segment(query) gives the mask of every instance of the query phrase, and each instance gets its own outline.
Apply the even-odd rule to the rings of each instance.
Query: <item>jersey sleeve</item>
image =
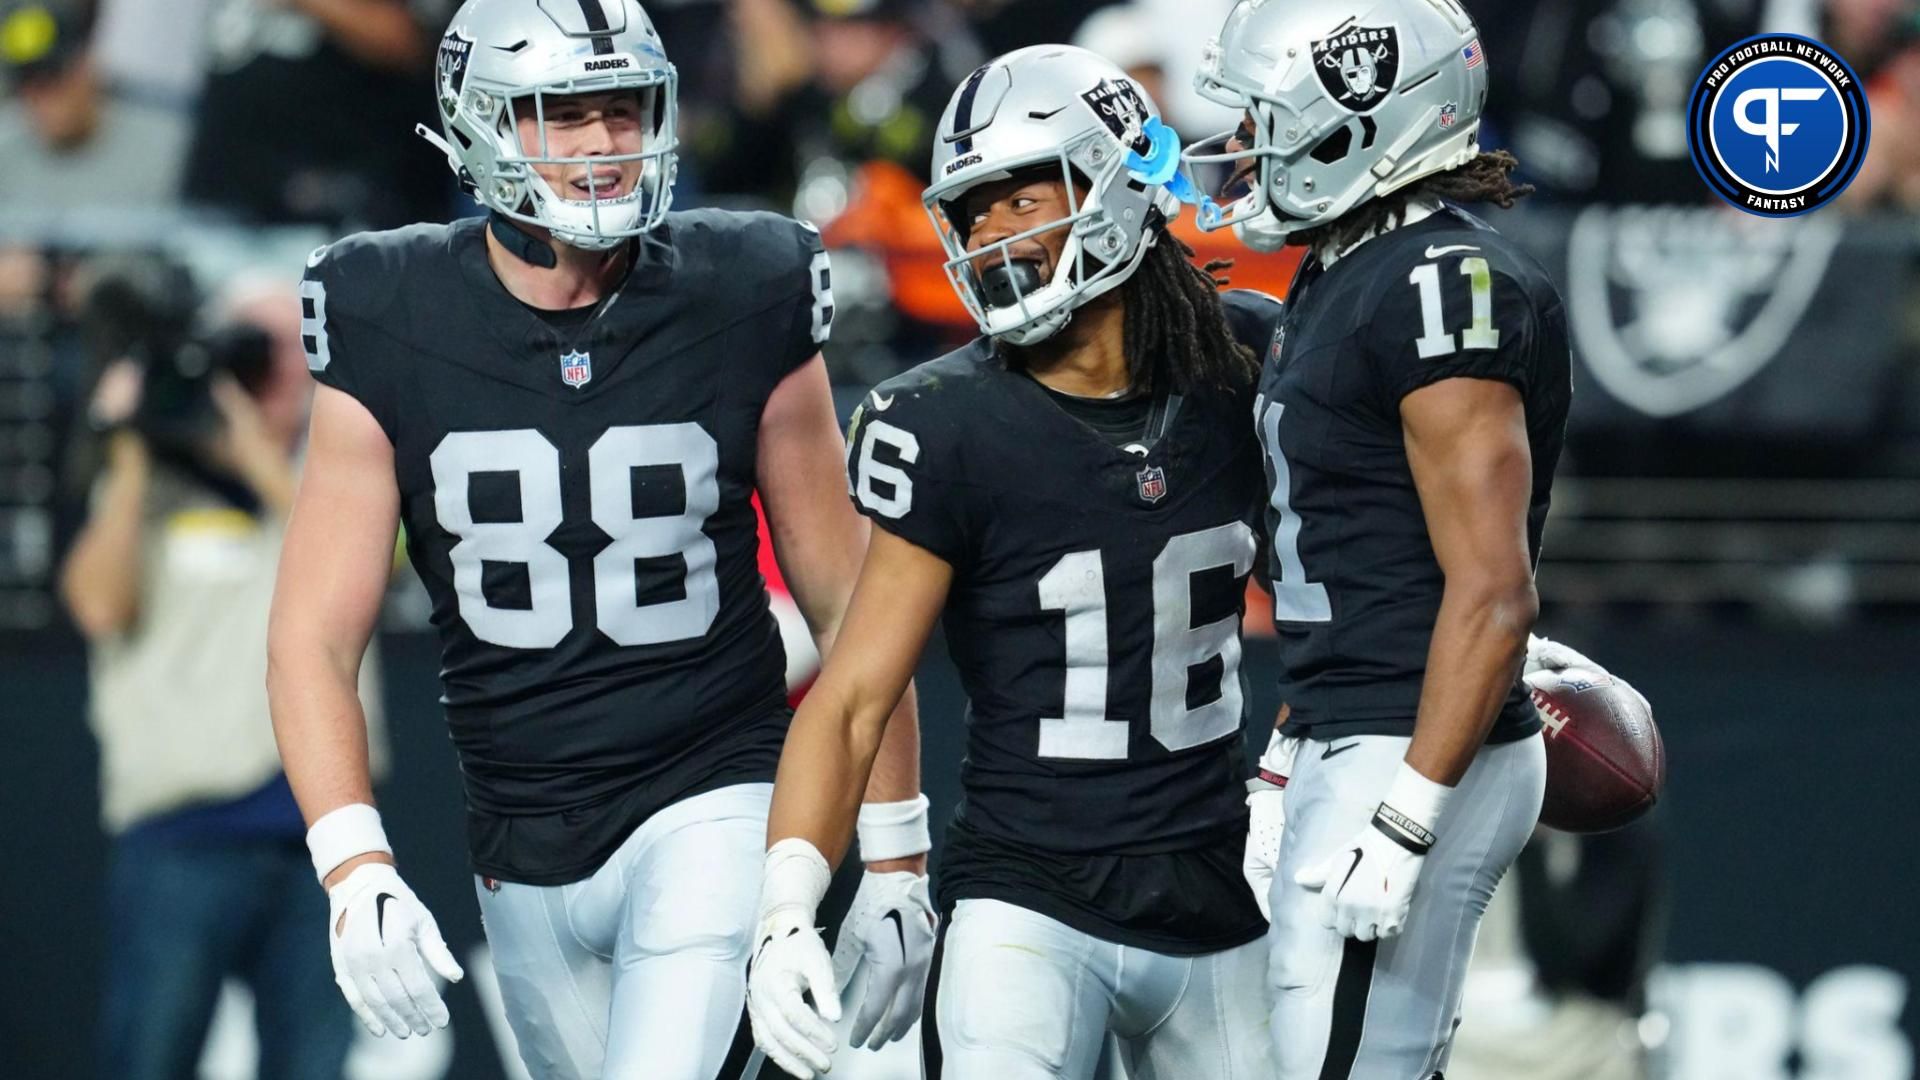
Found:
[[[1498,252],[1455,251],[1417,264],[1389,279],[1365,333],[1366,349],[1384,404],[1392,414],[1408,394],[1439,381],[1457,377],[1492,379],[1512,383],[1525,398],[1532,375],[1528,361],[1535,321],[1531,299],[1518,279],[1500,269]]]
[[[796,300],[785,341],[780,372],[781,378],[802,366],[818,353],[829,339],[834,312],[830,260],[819,232],[809,224],[794,222],[799,248],[796,278]]]
[[[965,503],[969,488],[955,473],[956,463],[948,449],[953,443],[946,425],[928,405],[927,392],[900,388],[889,382],[869,393],[855,410],[848,429],[848,492],[859,512],[871,519],[877,526],[935,554],[950,564],[959,565],[969,548],[971,514]]]
[[[379,346],[374,336],[363,328],[356,333],[352,315],[357,294],[364,290],[354,275],[371,276],[368,259],[350,254],[355,241],[350,239],[316,249],[309,257],[299,287],[301,343],[310,373],[317,383],[348,393],[368,409],[389,433],[393,431],[384,395],[379,390],[376,366],[365,352]]]
[[[1248,289],[1231,289],[1221,293],[1222,308],[1235,339],[1254,352],[1256,359],[1264,361],[1268,356],[1280,328],[1285,309],[1282,301],[1260,291]]]

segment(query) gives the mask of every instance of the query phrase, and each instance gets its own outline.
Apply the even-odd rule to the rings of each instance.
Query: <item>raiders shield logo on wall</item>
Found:
[[[1355,113],[1368,113],[1383,103],[1395,84],[1399,62],[1399,45],[1396,27],[1346,27],[1328,38],[1313,42],[1311,48],[1314,69],[1322,86],[1336,103]]]

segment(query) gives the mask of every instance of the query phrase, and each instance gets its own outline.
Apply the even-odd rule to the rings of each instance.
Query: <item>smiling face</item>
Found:
[[[519,99],[514,105],[516,128],[524,154],[537,158],[597,158],[639,154],[644,149],[651,121],[640,90],[544,97],[538,111],[531,99]],[[562,199],[584,203],[596,197],[602,201],[632,194],[642,175],[645,162],[637,158],[599,163],[533,163],[530,168]],[[545,142],[542,146],[543,115]]]
[[[972,264],[978,270],[1006,262],[1031,261],[1037,264],[1039,281],[1051,280],[1069,236],[1069,226],[1063,222],[1080,203],[1070,204],[1066,183],[1057,171],[1049,170],[1043,175],[1014,176],[1008,179],[984,183],[970,189],[958,201],[960,219],[966,230],[966,251],[975,253],[1019,234],[1055,221],[1063,221],[1060,226],[1010,244],[1003,256],[988,255]],[[1077,183],[1076,200],[1085,199],[1086,187]]]

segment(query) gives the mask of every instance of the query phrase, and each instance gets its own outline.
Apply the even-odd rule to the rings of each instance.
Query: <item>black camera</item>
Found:
[[[258,396],[271,372],[271,341],[265,330],[242,324],[206,331],[200,324],[202,297],[186,267],[160,255],[113,255],[97,260],[96,277],[83,305],[83,319],[92,352],[100,368],[121,358],[131,358],[145,370],[140,403],[128,423],[159,455],[198,462],[208,441],[219,433],[222,422],[211,395],[211,381],[220,372],[231,376],[250,394]]]

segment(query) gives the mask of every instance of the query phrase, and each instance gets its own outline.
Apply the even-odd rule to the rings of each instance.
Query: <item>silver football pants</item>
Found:
[[[1279,867],[1269,893],[1273,918],[1267,942],[1274,1046],[1281,1080],[1425,1080],[1444,1068],[1478,924],[1498,883],[1533,831],[1544,793],[1545,757],[1543,740],[1538,736],[1481,749],[1452,796],[1436,829],[1438,840],[1421,869],[1408,921],[1398,936],[1365,944],[1340,937],[1319,922],[1317,894],[1294,883],[1296,872],[1323,859],[1367,826],[1411,741],[1401,736],[1354,736],[1302,746],[1285,794],[1286,820]]]

